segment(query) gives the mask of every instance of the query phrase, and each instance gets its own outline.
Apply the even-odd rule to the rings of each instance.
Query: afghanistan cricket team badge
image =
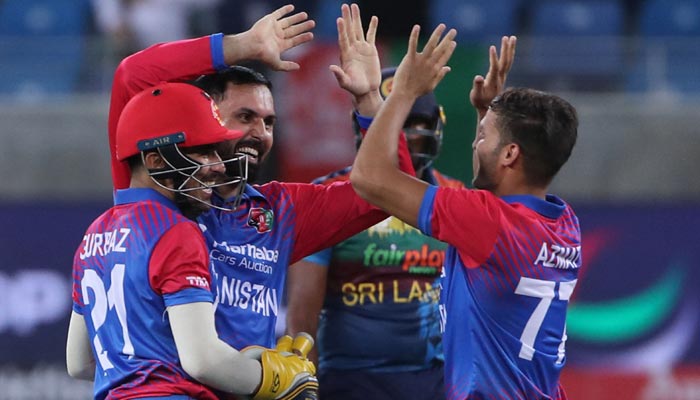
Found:
[[[264,233],[269,231],[272,229],[274,222],[274,214],[272,210],[261,208],[251,208],[249,214],[247,224],[252,227],[255,227],[258,233]]]

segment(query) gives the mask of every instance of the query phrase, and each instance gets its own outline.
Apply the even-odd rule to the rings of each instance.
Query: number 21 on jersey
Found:
[[[90,315],[96,334],[106,321],[109,310],[115,310],[122,330],[123,346],[122,353],[129,355],[134,355],[134,349],[129,336],[124,298],[123,285],[125,269],[125,264],[116,264],[111,272],[111,286],[106,291],[104,283],[93,269],[85,269],[83,277],[81,281],[82,295],[86,305],[90,304],[89,290],[94,293],[94,303]],[[107,351],[100,340],[99,335],[95,334],[93,341],[93,345],[100,365],[103,370],[115,368],[109,359]]]

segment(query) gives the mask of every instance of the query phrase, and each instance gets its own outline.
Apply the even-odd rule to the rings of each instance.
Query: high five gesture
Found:
[[[408,50],[397,70],[393,83],[392,94],[406,95],[415,98],[433,90],[446,74],[450,71],[450,67],[446,65],[456,47],[454,39],[456,35],[456,30],[452,29],[442,36],[446,28],[444,24],[440,24],[435,29],[421,52],[417,51],[420,26],[414,25],[409,38]]]
[[[409,39],[408,49],[394,77],[392,90],[369,129],[353,165],[351,181],[355,190],[360,196],[409,224],[416,226],[421,200],[427,187],[427,183],[403,173],[397,168],[397,138],[415,100],[421,95],[433,90],[450,69],[447,64],[456,46],[455,37],[457,32],[452,28],[445,34],[446,27],[441,23],[432,33],[421,52],[418,48],[419,26],[414,26]]]

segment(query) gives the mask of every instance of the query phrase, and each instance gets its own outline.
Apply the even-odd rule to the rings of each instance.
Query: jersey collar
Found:
[[[560,217],[566,209],[566,205],[563,200],[556,196],[549,193],[544,200],[532,195],[511,195],[500,197],[506,202],[510,204],[515,203],[519,203],[548,218],[552,219],[556,219]]]
[[[157,202],[169,208],[179,212],[179,209],[174,202],[155,190],[148,188],[131,188],[127,189],[117,190],[114,195],[114,199],[115,205],[119,205],[144,201],[152,201]]]
[[[267,201],[264,195],[257,190],[252,185],[246,184],[242,196],[242,201],[246,201],[254,198],[258,198]],[[221,203],[226,204],[235,199],[233,198],[227,199],[223,199],[217,195],[212,198]]]

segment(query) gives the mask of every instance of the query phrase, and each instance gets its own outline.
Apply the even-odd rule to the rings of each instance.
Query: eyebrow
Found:
[[[241,107],[235,111],[236,114],[241,113],[249,113],[257,117],[262,117],[259,113],[254,110],[247,107]],[[264,119],[271,118],[272,118],[276,120],[276,114],[272,114],[267,116],[263,117]]]

